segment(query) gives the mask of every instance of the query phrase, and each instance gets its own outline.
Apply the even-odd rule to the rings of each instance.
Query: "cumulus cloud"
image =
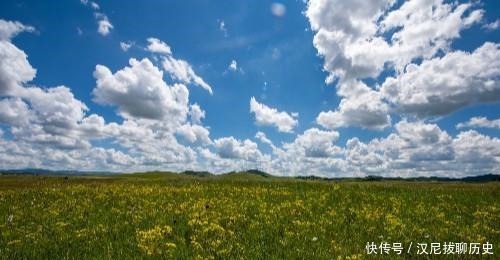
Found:
[[[34,78],[36,74],[36,70],[28,62],[26,53],[18,48],[13,44],[11,42],[11,38],[24,31],[31,32],[35,30],[33,27],[25,25],[19,22],[7,21],[0,19],[0,95],[8,94]]]
[[[34,86],[26,86],[35,76],[36,71],[27,60],[27,55],[10,42],[10,38],[22,31],[34,31],[18,22],[6,22],[2,20],[2,24],[7,24],[0,33],[8,36],[0,40],[0,54],[2,58],[0,62],[0,94],[3,98],[0,102],[1,111],[0,116],[0,122],[9,126],[8,130],[17,142],[7,141],[6,146],[12,148],[29,157],[29,153],[41,149],[46,149],[45,145],[57,149],[85,149],[90,147],[90,143],[86,140],[80,140],[78,130],[80,123],[85,117],[85,113],[88,109],[84,103],[75,98],[70,89],[64,86],[53,87],[44,89]]]
[[[148,43],[147,50],[151,52],[156,53],[167,55],[171,55],[172,54],[170,46],[169,46],[164,42],[156,38],[149,38],[147,39]]]
[[[363,83],[359,81],[349,81],[341,84],[337,93],[342,97],[341,101],[337,110],[333,111],[322,112],[317,116],[316,121],[318,124],[328,129],[333,129],[350,126],[357,126],[369,129],[380,130],[385,128],[390,125],[391,119],[389,115],[389,106],[384,102],[382,100],[379,92],[372,90]]]
[[[322,158],[330,157],[341,150],[333,144],[339,139],[339,133],[335,131],[326,131],[320,130],[316,128],[312,128],[305,131],[304,133],[297,136],[293,143],[285,144],[284,147],[288,152],[293,153],[298,153],[305,157]]]
[[[457,124],[456,128],[458,129],[469,128],[487,128],[500,129],[500,119],[498,119],[490,120],[485,117],[471,117],[468,122],[464,122]]]
[[[205,127],[198,125],[187,124],[180,126],[176,131],[177,134],[181,136],[190,143],[195,144],[207,145],[212,143],[211,139],[209,137],[209,129],[208,131]]]
[[[25,52],[19,49],[8,40],[0,40],[0,95],[4,94],[8,94],[34,78],[36,74],[36,70],[30,65],[27,59]]]
[[[33,85],[28,85],[35,76],[36,71],[27,60],[27,55],[10,42],[10,36],[0,40],[0,52],[2,56],[0,70],[1,80],[9,84],[2,84],[0,104],[0,124],[4,124],[11,138],[5,140],[5,132],[1,130],[0,143],[0,168],[34,167],[38,168],[92,170],[123,170],[128,171],[164,167],[171,170],[182,169],[183,165],[196,161],[197,152],[190,147],[181,144],[176,140],[176,135],[194,146],[199,145],[205,146],[210,144],[209,131],[200,122],[205,112],[196,104],[190,105],[188,101],[189,92],[185,86],[180,84],[168,85],[163,81],[163,72],[146,59],[140,60],[130,59],[128,66],[114,73],[102,65],[97,65],[95,70],[96,86],[93,92],[96,102],[115,106],[124,119],[122,123],[107,123],[101,115],[89,114],[87,106],[75,97],[70,88],[63,86],[41,88]],[[103,148],[93,144],[93,140],[109,141],[115,148]],[[187,122],[189,114],[192,123]],[[7,35],[16,35],[11,31]]]
[[[482,135],[474,131],[461,132],[454,138],[435,124],[424,123],[420,121],[414,122],[404,120],[396,123],[394,132],[383,138],[376,138],[366,142],[362,142],[356,137],[347,140],[346,145],[342,147],[334,145],[340,135],[334,131],[324,131],[312,128],[297,136],[293,142],[283,144],[282,149],[278,148],[274,151],[271,167],[281,174],[286,175],[306,175],[313,174],[321,176],[361,176],[374,175],[412,177],[419,176],[437,176],[460,177],[471,175],[485,174],[499,171],[498,163],[500,159],[499,139]],[[256,137],[266,143],[265,135],[260,134]]]
[[[27,126],[29,123],[31,115],[29,107],[22,99],[18,98],[7,98],[0,100],[0,123],[12,126]]]
[[[205,111],[201,109],[201,107],[197,104],[196,103],[190,106],[189,114],[192,122],[192,123],[196,124],[200,124],[201,123],[201,119],[205,118]]]
[[[316,32],[313,43],[317,50],[319,55],[325,57],[324,69],[329,72],[332,76],[352,78],[358,76],[365,76],[376,75],[383,65],[383,55],[388,47],[384,40],[378,37],[374,37],[377,31],[377,27],[376,22],[383,13],[385,9],[390,7],[393,1],[391,0],[382,0],[370,1],[368,4],[364,1],[315,0],[308,2],[307,9],[305,13],[309,20],[312,30]],[[370,45],[370,51],[366,50],[366,45]]]
[[[345,126],[358,126],[371,129],[382,129],[391,124],[389,113],[396,112],[415,114],[422,117],[445,114],[469,104],[486,101],[480,97],[486,92],[473,94],[467,101],[467,88],[473,88],[460,72],[453,75],[453,65],[446,76],[465,80],[464,84],[451,88],[436,88],[437,80],[423,81],[430,71],[415,71],[422,64],[412,64],[416,60],[423,60],[422,65],[441,59],[443,52],[445,61],[453,56],[450,46],[453,40],[459,38],[462,31],[481,21],[485,11],[470,3],[447,3],[441,0],[420,0],[406,1],[399,6],[392,0],[380,0],[372,1],[368,4],[363,1],[312,0],[307,3],[306,15],[315,34],[313,44],[324,61],[324,70],[329,73],[325,81],[329,83],[337,82],[337,93],[342,99],[336,111],[321,112],[317,119],[319,124],[330,129]],[[390,88],[396,79],[403,77],[410,70],[415,72],[422,81],[412,82],[413,87],[403,86],[406,82]],[[369,87],[360,81],[368,78],[377,81],[382,72],[393,76],[388,79],[380,92],[378,84]],[[495,66],[489,74],[478,80],[494,85]],[[461,56],[466,59],[460,65],[469,66],[477,65],[473,57]],[[491,66],[496,57],[494,47],[489,46],[487,51],[494,52],[493,58],[481,63]],[[388,96],[387,89],[405,94],[408,98]],[[418,103],[407,104],[410,98]],[[452,92],[455,88],[462,88],[462,91]],[[436,69],[432,75],[441,73]],[[432,91],[437,92],[443,92],[436,96]],[[475,53],[487,50],[477,49]],[[446,80],[443,75],[437,79]],[[449,84],[457,84],[456,81]]]
[[[460,177],[466,175],[484,174],[499,167],[490,164],[499,160],[498,149],[492,147],[491,143],[496,145],[500,139],[483,136],[476,132],[460,133],[455,139],[434,124],[428,124],[420,122],[411,122],[403,121],[396,124],[396,133],[390,134],[387,138],[375,139],[367,143],[362,143],[356,138],[349,140],[346,146],[346,159],[352,171],[360,171],[366,174],[382,174],[391,176],[424,176],[443,175]],[[484,166],[482,162],[471,159],[474,153],[480,151],[483,160],[489,162],[488,166]],[[488,154],[482,153],[486,150],[490,150]],[[488,138],[491,144],[485,143]],[[478,142],[472,139],[483,140]]]
[[[197,103],[190,103],[188,88],[181,83],[196,81],[189,71],[187,62],[183,65],[168,52],[154,52],[160,62],[160,68],[147,58],[141,60],[130,59],[129,64],[115,71],[103,65],[97,65],[94,72],[96,84],[93,93],[95,103],[113,106],[122,118],[119,122],[107,122],[101,115],[91,114],[85,103],[78,99],[67,86],[39,87],[32,83],[37,71],[29,62],[26,54],[11,42],[11,38],[21,31],[34,31],[17,22],[0,22],[0,88],[0,168],[33,168],[131,171],[157,169],[185,171],[187,165],[193,169],[220,172],[255,168],[283,175],[355,176],[377,175],[392,176],[463,176],[500,172],[500,138],[483,135],[473,130],[460,132],[454,136],[440,128],[438,124],[425,122],[425,116],[439,115],[478,102],[498,101],[498,44],[486,43],[470,53],[449,49],[449,38],[458,37],[454,33],[474,24],[482,15],[481,10],[475,10],[473,5],[450,4],[446,5],[439,1],[431,2],[436,9],[422,11],[422,17],[439,9],[440,15],[428,19],[438,21],[452,21],[449,30],[418,39],[444,39],[445,43],[433,42],[429,46],[419,41],[410,43],[397,15],[389,19],[389,14],[404,7],[409,1],[394,9],[386,10],[392,3],[373,1],[363,10],[354,9],[352,18],[343,25],[334,21],[320,9],[317,23],[327,31],[340,26],[362,41],[373,41],[383,29],[385,33],[401,32],[400,36],[390,40],[380,37],[391,49],[398,40],[398,45],[427,46],[432,54],[437,47],[441,54],[428,56],[420,53],[421,62],[391,59],[392,65],[383,64],[382,71],[387,66],[394,66],[394,73],[380,85],[368,86],[359,75],[370,75],[378,70],[377,66],[351,74],[346,72],[335,88],[342,99],[337,109],[321,113],[316,119],[317,123],[328,130],[313,127],[299,134],[291,141],[278,143],[259,131],[255,136],[260,145],[269,145],[273,153],[265,154],[254,141],[229,136],[215,139],[210,139],[210,128],[202,124],[206,113]],[[298,126],[297,114],[280,111],[250,98],[250,108],[257,124],[275,127],[279,132],[292,132]],[[337,144],[340,134],[333,129],[354,125],[371,129],[382,129],[392,124],[390,114],[395,112],[417,116],[402,120],[394,125],[394,131],[386,136],[365,141],[355,137],[348,140],[345,145]],[[498,127],[498,120],[476,117],[457,125],[458,129],[478,127]],[[406,11],[399,14],[412,16],[420,12],[417,4],[416,11]],[[164,73],[170,73],[172,84],[164,80]],[[330,8],[329,1],[324,0],[325,8]],[[309,5],[317,4],[322,1],[311,1]],[[165,69],[165,59],[171,68]],[[345,55],[341,47],[338,55]],[[348,6],[354,3],[342,2]],[[431,26],[427,30],[437,30]],[[434,104],[439,103],[447,109]]]
[[[218,155],[222,158],[231,159],[241,159],[251,161],[255,161],[260,160],[263,156],[258,147],[256,143],[252,141],[247,139],[243,141],[238,140],[233,137],[225,137],[214,140],[214,144],[217,150]]]
[[[384,97],[390,102],[396,105],[397,109],[404,113],[414,114],[421,117],[444,115],[468,105],[480,102],[491,102],[500,100],[500,84],[499,80],[500,72],[500,44],[491,43],[487,42],[471,53],[460,51],[449,52],[442,57],[425,60],[419,65],[413,63],[406,66],[405,71],[396,77],[390,77],[382,84],[381,91]]]
[[[0,40],[5,41],[9,41],[18,34],[22,32],[33,32],[35,31],[34,27],[27,25],[25,25],[19,22],[15,21],[6,21],[2,19],[0,19]]]
[[[264,126],[272,126],[277,128],[279,132],[292,133],[294,128],[298,125],[298,119],[297,121],[298,114],[294,113],[290,114],[286,112],[282,111],[278,111],[277,109],[269,107],[264,104],[260,103],[256,101],[255,97],[250,98],[250,112],[255,114],[255,118],[256,124]]]
[[[385,63],[393,64],[396,69],[401,69],[413,59],[419,57],[424,58],[431,57],[440,50],[447,50],[451,40],[459,37],[460,31],[480,21],[484,11],[479,9],[472,10],[472,4],[452,4],[445,3],[441,0],[421,0],[407,1],[398,8],[390,10],[396,1],[390,0],[384,0],[370,1],[369,5],[363,1],[313,0],[308,2],[306,13],[312,28],[316,33],[313,42],[319,54],[325,58],[324,68],[331,76],[350,79],[354,78],[377,77],[384,68]],[[391,32],[390,41],[386,41],[380,34]]]
[[[482,135],[476,131],[470,130],[460,133],[453,141],[453,145],[456,155],[456,165],[460,172],[469,174],[499,172],[500,152],[500,139]]]
[[[177,123],[185,121],[189,110],[188,103],[188,89],[183,85],[177,84],[173,86],[168,86],[163,79],[163,72],[156,67],[147,57],[140,61],[133,59],[129,59],[129,66],[113,73],[106,67],[102,65],[97,65],[94,72],[97,85],[93,92],[96,102],[100,104],[116,106],[121,116],[125,118],[139,118],[160,120],[165,119]]]

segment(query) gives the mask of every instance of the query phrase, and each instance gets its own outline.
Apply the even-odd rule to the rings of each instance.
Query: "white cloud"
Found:
[[[418,0],[406,1],[399,6],[392,0],[380,0],[372,1],[368,4],[364,1],[310,0],[305,13],[315,34],[313,43],[319,54],[324,60],[324,70],[330,74],[326,79],[327,83],[337,82],[337,95],[342,98],[338,108],[333,111],[321,112],[316,121],[321,125],[329,129],[348,126],[358,126],[371,129],[382,129],[390,125],[390,113],[416,114],[421,117],[442,115],[473,103],[497,100],[497,90],[495,78],[497,67],[495,61],[496,47],[488,46],[480,48],[471,55],[451,50],[451,42],[460,37],[460,32],[481,21],[485,11],[470,3],[447,3],[441,0]],[[371,88],[360,81],[368,78],[376,81],[383,71],[392,76],[387,79],[381,88],[376,82]],[[480,73],[480,78],[472,77],[473,73],[463,71],[464,66],[488,66],[487,73]],[[450,62],[455,55],[466,59],[448,67],[438,66],[437,61]],[[490,57],[476,57],[487,51],[491,52]],[[411,63],[416,60],[423,60],[421,65]],[[472,91],[478,84],[480,90]],[[443,83],[445,87],[436,87]],[[409,71],[413,72],[410,80]],[[444,70],[444,76],[439,69]],[[431,67],[426,71],[425,66]]]
[[[225,137],[214,140],[214,144],[217,149],[218,154],[221,158],[232,159],[240,159],[250,161],[257,161],[261,159],[263,155],[258,148],[257,144],[247,139],[243,141],[238,140],[233,137]]]
[[[316,128],[312,128],[307,130],[302,134],[297,136],[293,143],[284,145],[284,147],[287,151],[292,153],[297,152],[303,156],[307,157],[318,158],[324,158],[333,156],[333,155],[341,150],[333,144],[339,139],[339,133],[335,131],[326,131],[320,130]]]
[[[6,21],[2,19],[0,19],[0,40],[3,41],[10,41],[10,39],[14,37],[18,34],[22,32],[34,32],[35,28],[31,26],[25,25],[19,22],[15,21]]]
[[[483,25],[482,28],[483,28],[490,31],[497,30],[500,26],[500,19],[497,19],[496,21],[489,23]]]
[[[6,124],[12,126],[27,126],[29,123],[31,115],[28,104],[25,103],[22,99],[18,98],[6,98],[0,100],[0,124]]]
[[[28,62],[25,54],[10,42],[8,37],[0,48],[6,58],[2,60],[6,67],[0,67],[0,75],[8,82],[14,82],[16,86],[0,93],[0,123],[7,125],[6,131],[13,137],[8,140],[4,139],[5,132],[1,130],[0,143],[0,168],[18,168],[29,167],[55,169],[101,170],[143,170],[161,167],[172,170],[181,169],[185,165],[196,161],[197,155],[196,151],[177,142],[175,134],[180,131],[193,140],[191,134],[195,135],[194,145],[207,145],[211,142],[208,136],[208,129],[199,124],[205,113],[197,104],[189,106],[187,87],[180,85],[168,86],[162,79],[163,73],[147,59],[140,61],[131,58],[130,65],[113,74],[109,69],[101,65],[96,66],[95,74],[97,85],[94,91],[95,98],[100,102],[116,106],[124,119],[123,123],[106,123],[103,117],[95,114],[87,115],[88,109],[86,105],[75,97],[69,88],[64,86],[41,88],[28,84],[34,77],[35,71]],[[33,69],[27,76],[19,76],[20,70],[13,74],[7,68],[22,66]],[[101,140],[112,143],[121,149],[96,147],[91,140]],[[188,112],[196,125],[190,125],[187,121]]]
[[[24,25],[22,23],[18,22],[7,21],[0,19],[0,95],[8,94],[15,89],[32,80],[36,74],[36,70],[28,62],[26,53],[18,48],[10,42],[11,38],[24,31],[31,32],[35,30],[33,27]]]
[[[232,60],[228,67],[228,69],[232,71],[236,71],[238,68],[238,66],[236,60]]]
[[[284,4],[276,2],[274,2],[273,4],[272,2],[270,9],[272,14],[277,17],[283,17],[286,13],[286,6]]]
[[[201,119],[205,118],[205,111],[201,109],[199,105],[198,104],[194,104],[190,106],[189,114],[192,122],[194,124],[199,124],[201,123]]]
[[[274,108],[270,108],[264,104],[257,102],[253,96],[250,100],[250,112],[255,114],[256,124],[264,126],[272,126],[277,128],[279,132],[292,133],[294,128],[298,125],[298,119],[297,121],[298,114],[295,114],[295,116],[291,115],[286,112],[282,111],[281,112]]]
[[[262,142],[263,143],[267,144],[273,148],[275,148],[274,143],[273,145],[272,141],[267,138],[266,134],[260,131],[258,131],[255,136],[255,138]]]
[[[27,59],[25,52],[19,49],[8,40],[0,40],[0,95],[8,94],[34,78],[36,74],[36,70],[30,65]]]
[[[93,13],[98,25],[97,30],[98,33],[103,36],[107,36],[114,27],[112,23],[109,20],[106,14],[100,12],[100,7],[96,2],[92,1],[84,0],[80,0],[81,3],[86,6],[90,6],[90,8],[94,11]],[[81,34],[80,30],[78,27],[78,31],[80,35]]]
[[[179,81],[186,84],[194,84],[199,86],[206,90],[211,94],[213,94],[211,86],[205,82],[202,78],[195,73],[190,64],[186,61],[181,59],[177,59],[173,57],[170,46],[164,42],[156,38],[148,38],[147,40],[149,44],[146,50],[150,52],[160,54],[162,58],[162,67],[164,71],[168,73],[173,80]]]
[[[102,14],[99,14],[95,16],[98,20],[98,27],[97,32],[103,36],[105,36],[109,34],[111,29],[115,28],[114,27],[109,20],[107,16]]]
[[[392,5],[393,0],[387,0],[362,1],[318,0],[313,0],[308,2],[307,9],[305,13],[309,20],[312,29],[316,32],[313,42],[320,56],[325,57],[324,69],[334,76],[352,78],[358,76],[363,77],[375,75],[383,68],[383,55],[386,51],[388,47],[384,40],[378,37],[374,37],[377,31],[376,22],[383,13],[384,10]],[[371,46],[367,51],[367,45]]]
[[[497,172],[500,159],[500,139],[482,135],[474,131],[462,132],[454,138],[434,124],[429,124],[421,122],[410,122],[403,120],[395,125],[395,132],[384,138],[377,138],[365,143],[355,137],[348,140],[344,148],[333,145],[338,138],[338,133],[334,131],[328,132],[312,128],[299,135],[293,142],[282,145],[285,150],[275,149],[271,168],[283,175],[305,175],[313,174],[321,176],[359,176],[374,175],[412,177],[419,176],[438,176],[459,177]],[[266,135],[259,135],[260,139]]]
[[[500,170],[499,164],[500,160],[500,138],[494,138],[482,135],[475,131],[471,130],[466,132],[461,132],[453,141],[453,145],[456,155],[456,167],[460,172],[474,175],[480,173],[494,173]]]
[[[120,48],[125,52],[126,52],[132,47],[133,43],[131,42],[120,42]]]
[[[313,0],[308,2],[306,13],[312,28],[316,33],[313,42],[319,54],[325,58],[324,69],[331,74],[329,79],[336,77],[349,79],[370,77],[375,78],[385,69],[384,64],[393,65],[396,69],[400,70],[413,59],[419,57],[426,58],[431,57],[440,50],[447,50],[452,39],[459,37],[460,31],[480,21],[483,11],[479,9],[470,11],[469,15],[463,15],[473,7],[469,4],[447,4],[440,0],[420,0],[408,1],[396,9],[390,10],[396,1],[390,0],[384,0],[370,1],[369,5],[363,1]],[[391,32],[391,38],[388,43],[380,34]]]
[[[148,43],[148,45],[147,50],[153,53],[157,53],[166,55],[170,55],[172,54],[170,46],[169,46],[164,42],[156,38],[152,38],[152,37],[147,39]]]
[[[471,162],[467,162],[462,154],[475,149],[481,149],[482,144],[477,143],[469,147],[458,147],[457,144],[462,143],[460,134],[454,139],[436,125],[419,122],[412,122],[402,121],[395,125],[396,133],[390,134],[387,138],[375,139],[366,144],[361,142],[356,138],[349,140],[346,145],[346,159],[351,171],[377,175],[410,177],[417,176],[453,176],[458,177],[471,174],[488,173],[481,169],[473,169]],[[463,170],[464,165],[467,165],[468,170]]]
[[[149,59],[146,58],[140,61],[133,59],[128,60],[130,66],[122,69],[113,74],[108,68],[102,65],[97,65],[94,73],[97,83],[97,85],[93,92],[95,97],[95,101],[101,104],[117,106],[121,116],[125,118],[139,118],[159,120],[167,119],[171,122],[178,124],[185,121],[189,110],[188,103],[188,89],[183,85],[177,84],[173,86],[168,86],[163,79],[163,72],[153,65]]]
[[[350,126],[357,126],[369,129],[381,130],[391,125],[391,119],[389,115],[389,106],[382,101],[379,92],[372,90],[363,83],[359,81],[349,81],[341,84],[337,92],[342,98],[338,108],[334,111],[321,112],[316,119],[316,122],[320,125],[328,129],[333,129]]]
[[[496,44],[487,42],[471,53],[460,51],[450,52],[443,56],[423,61],[420,65],[409,64],[403,73],[394,78],[389,76],[380,88],[384,98],[395,105],[397,109],[404,113],[414,114],[420,117],[444,115],[468,105],[480,102],[491,102],[500,100],[500,83],[498,79],[500,75],[500,44]]]
[[[181,136],[190,143],[195,144],[207,145],[212,143],[211,139],[209,137],[209,132],[206,128],[199,125],[186,124],[179,127],[176,131],[176,133]]]
[[[485,117],[473,117],[468,121],[457,124],[456,128],[458,129],[467,128],[487,128],[500,129],[500,119],[490,120]]]
[[[283,175],[314,174],[322,176],[363,176],[372,174],[390,176],[462,176],[500,172],[500,138],[483,135],[475,131],[461,132],[452,136],[437,125],[420,121],[414,122],[405,119],[394,125],[394,133],[368,141],[352,138],[343,147],[336,145],[339,135],[336,131],[311,128],[296,136],[294,141],[276,144],[262,132],[256,132],[255,139],[272,148],[272,154],[264,154],[254,141],[227,137],[210,140],[210,128],[201,124],[206,112],[197,104],[189,104],[189,90],[182,84],[167,84],[163,78],[164,72],[147,58],[140,60],[130,59],[129,64],[113,73],[108,67],[97,65],[94,74],[96,86],[93,92],[96,103],[114,106],[123,118],[122,123],[108,122],[101,116],[89,113],[87,106],[72,93],[70,88],[62,86],[40,88],[32,84],[36,71],[29,63],[26,54],[10,42],[11,37],[24,30],[17,22],[5,22],[22,29],[0,29],[0,34],[6,35],[0,41],[0,124],[5,125],[0,131],[0,168],[34,168],[133,171],[154,169],[177,170],[194,169],[218,172],[255,168]],[[488,43],[470,53],[446,49],[437,57],[425,57],[421,63],[406,66],[380,86],[369,87],[358,79],[342,79],[337,86],[337,93],[342,99],[338,109],[318,115],[317,123],[329,129],[353,125],[374,129],[380,129],[390,125],[390,112],[395,111],[422,116],[440,114],[431,111],[444,111],[424,102],[415,102],[420,106],[417,110],[408,109],[414,100],[437,100],[443,105],[457,109],[475,102],[498,101],[498,44]],[[281,132],[292,132],[298,124],[298,114],[283,112],[259,103],[253,97],[249,102],[257,124],[274,126]],[[177,73],[173,80],[195,82],[189,71],[187,62],[179,68],[171,65],[180,62],[170,54],[157,53],[161,60],[172,59],[168,73]],[[498,119],[492,120],[479,116],[456,126],[457,128],[474,127],[498,127]],[[460,15],[460,26],[471,26],[481,14],[467,7],[466,15]],[[443,17],[457,11],[460,5],[456,4],[443,9]],[[370,28],[353,24],[351,29],[360,35]],[[115,148],[99,147],[101,141]],[[372,15],[382,21],[385,15],[376,15]],[[467,95],[466,102],[455,102]],[[390,88],[391,81],[399,86]],[[395,17],[390,24],[397,24]],[[355,10],[363,13],[370,10]]]
[[[213,93],[211,86],[206,83],[201,77],[196,74],[189,63],[183,60],[173,58],[173,57],[168,56],[164,57],[162,65],[163,65],[163,69],[171,75],[173,79],[178,80],[184,83],[189,84],[195,84],[201,87],[206,90],[211,94]]]

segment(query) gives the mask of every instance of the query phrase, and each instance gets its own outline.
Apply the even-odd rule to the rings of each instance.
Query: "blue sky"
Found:
[[[219,172],[249,168],[257,168],[283,175],[359,176],[372,174],[405,176],[428,175],[460,176],[497,172],[500,155],[499,138],[500,84],[498,16],[500,5],[495,1],[460,2],[415,0],[406,2],[382,0],[371,3],[331,0],[273,2],[269,1],[235,1],[230,4],[213,1],[65,1],[51,2],[2,0],[0,11],[3,58],[0,74],[0,106],[6,111],[0,118],[5,156],[0,157],[1,168],[40,168],[126,171],[155,169],[170,170],[198,169]],[[183,90],[173,87],[180,83],[187,91],[186,101],[177,98]],[[50,90],[64,85],[60,100]],[[153,41],[170,50],[161,52],[151,47]],[[158,78],[141,72],[158,70],[163,75]],[[200,118],[192,114],[196,103],[204,115]],[[89,133],[88,117],[99,121]],[[53,154],[52,158],[34,158],[33,154]],[[13,48],[26,54],[25,58],[15,55]],[[22,63],[28,72],[16,68]],[[36,75],[29,73],[29,68],[36,69]],[[118,92],[119,88],[129,91],[125,94]],[[137,60],[137,66],[132,65],[130,59]]]

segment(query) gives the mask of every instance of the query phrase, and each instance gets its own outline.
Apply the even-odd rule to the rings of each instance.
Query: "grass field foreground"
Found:
[[[357,259],[382,257],[367,255],[365,247],[368,242],[408,243],[457,242],[493,243],[493,258],[500,255],[498,244],[500,239],[500,183],[471,184],[457,183],[382,182],[342,182],[308,181],[246,175],[202,178],[173,174],[155,174],[151,173],[110,177],[80,177],[0,176],[0,257],[4,259],[33,258],[55,259],[112,258],[241,259]],[[470,258],[474,256],[441,255],[430,258]],[[415,256],[415,251],[411,254],[390,254],[391,258]]]

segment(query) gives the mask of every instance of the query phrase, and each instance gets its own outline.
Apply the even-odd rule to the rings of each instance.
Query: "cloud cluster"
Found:
[[[332,129],[350,126],[356,126],[369,129],[380,130],[388,127],[391,123],[391,118],[389,115],[389,106],[382,99],[380,92],[373,90],[361,81],[353,80],[349,81],[346,81],[340,84],[337,94],[342,98],[338,108],[334,111],[320,112],[315,121],[320,125],[328,129]]]
[[[367,142],[362,142],[356,137],[349,139],[344,147],[335,146],[334,142],[339,137],[337,132],[321,132],[317,129],[306,130],[303,135],[298,135],[294,142],[283,144],[283,150],[278,149],[273,160],[273,167],[283,174],[298,175],[306,175],[313,174],[325,176],[363,176],[372,175],[409,177],[422,176],[440,176],[459,177],[498,172],[500,159],[500,139],[486,136],[474,131],[461,132],[454,138],[434,124],[429,124],[421,122],[410,122],[402,120],[395,125],[395,132],[384,138],[377,138]]]
[[[356,126],[371,129],[383,129],[391,124],[390,115],[394,113],[416,116],[422,118],[445,115],[466,106],[479,102],[500,101],[498,78],[500,71],[498,64],[498,44],[486,42],[471,53],[452,50],[451,46],[453,41],[459,38],[462,31],[480,22],[485,12],[473,3],[446,2],[442,0],[411,0],[398,5],[392,0],[360,1],[312,0],[307,3],[306,15],[315,34],[313,44],[324,61],[324,70],[330,74],[326,79],[327,83],[337,82],[337,93],[342,99],[337,109],[320,113],[317,119],[319,124],[330,129],[347,126]],[[365,79],[371,79],[379,83],[370,86],[365,84]]]
[[[500,100],[500,45],[488,42],[470,53],[459,51],[448,52],[446,56],[425,60],[419,65],[411,63],[407,65],[404,71],[396,76],[387,78],[380,88],[381,94],[401,112],[407,114],[413,114],[421,118],[432,116],[445,115],[460,108],[479,102],[491,102]]]
[[[269,107],[267,105],[260,103],[256,101],[255,97],[250,98],[250,112],[255,114],[255,121],[257,125],[266,126],[272,126],[276,128],[279,132],[292,133],[294,128],[298,125],[298,119],[297,121],[298,114],[296,113],[289,114],[283,111],[278,111],[277,109]]]
[[[120,115],[125,118],[135,118],[154,119],[158,120],[167,119],[174,124],[178,124],[185,121],[188,113],[188,90],[184,85],[178,84],[172,86],[168,86],[163,79],[163,71],[159,70],[149,59],[145,58],[141,61],[131,58],[129,62],[130,67],[126,67],[113,74],[108,68],[102,65],[97,65],[94,72],[94,76],[96,80],[96,88],[92,91],[95,97],[95,101],[100,104],[117,106]]]
[[[146,50],[153,58],[131,59],[121,68],[115,70],[99,63],[94,69],[95,86],[92,92],[94,103],[115,109],[120,122],[108,122],[101,116],[94,113],[65,86],[41,87],[32,84],[37,72],[28,61],[28,55],[12,43],[11,38],[22,32],[32,32],[35,28],[16,22],[0,21],[0,168],[25,168],[133,171],[158,169],[179,171],[188,169],[221,172],[254,168],[282,175],[357,176],[375,175],[392,176],[457,176],[498,173],[500,169],[500,139],[484,135],[474,130],[464,131],[452,136],[436,124],[426,122],[427,117],[443,115],[468,105],[499,100],[499,44],[485,43],[472,52],[451,50],[450,40],[458,37],[461,30],[475,24],[484,12],[470,4],[448,4],[441,1],[408,1],[397,7],[390,1],[314,1],[309,2],[306,14],[315,33],[314,44],[325,60],[325,70],[334,78],[338,78],[337,93],[342,99],[338,108],[320,113],[316,119],[317,126],[301,131],[289,141],[275,144],[264,132],[258,131],[253,140],[228,136],[210,138],[210,127],[203,124],[206,112],[190,98],[187,84],[197,85],[212,93],[212,88],[195,72],[187,61],[176,59],[167,43],[155,38],[148,38]],[[298,129],[298,114],[285,112],[260,103],[253,96],[248,104],[258,126],[271,126],[281,133],[292,133]],[[367,141],[354,137],[341,144],[338,128],[352,126],[378,130],[391,127],[393,119],[403,117],[394,123],[394,131],[386,136]],[[498,128],[498,121],[477,117],[457,125],[457,129],[472,128]],[[377,76],[387,70],[394,71],[375,86],[370,86],[364,79]],[[444,29],[435,28],[437,23],[449,26]],[[422,8],[426,3],[433,8]],[[271,148],[268,154],[264,148]]]
[[[485,117],[471,117],[468,122],[464,122],[457,124],[456,128],[458,129],[469,128],[485,128],[500,129],[500,119],[498,119],[490,120]]]
[[[96,86],[92,92],[97,103],[115,107],[123,119],[123,123],[107,122],[100,115],[88,114],[89,110],[85,104],[74,96],[70,88],[63,86],[43,88],[28,84],[35,77],[36,71],[28,61],[25,53],[12,44],[10,38],[22,31],[32,31],[31,27],[16,23],[0,20],[0,25],[8,25],[0,28],[0,35],[6,35],[0,41],[0,53],[2,57],[0,67],[0,109],[0,123],[7,126],[8,136],[2,131],[2,148],[6,151],[0,159],[0,168],[34,167],[53,168],[57,169],[124,170],[168,166],[174,169],[177,165],[196,160],[196,152],[188,146],[181,145],[176,138],[177,134],[187,136],[186,140],[204,144],[209,143],[208,130],[200,125],[205,112],[197,105],[188,103],[189,92],[183,84],[168,85],[163,79],[163,72],[147,58],[142,60],[130,59],[128,66],[113,73],[105,65],[97,65],[94,74]],[[103,146],[94,145],[98,140]]]
[[[104,65],[96,65],[93,75],[96,81],[96,85],[92,92],[94,101],[98,104],[114,107],[123,122],[108,122],[102,117],[96,114],[90,114],[87,105],[76,98],[69,87],[63,86],[43,88],[30,84],[37,72],[28,61],[26,54],[11,42],[11,38],[23,31],[34,31],[32,27],[19,23],[0,20],[0,57],[0,125],[6,128],[0,128],[0,168],[16,168],[25,167],[59,169],[132,171],[158,169],[170,170],[207,169],[218,172],[234,169],[255,168],[268,158],[260,152],[256,143],[248,139],[241,141],[231,137],[223,137],[211,141],[209,127],[203,125],[202,121],[205,117],[205,112],[198,104],[189,102],[189,91],[183,83],[199,83],[211,92],[211,88],[192,69],[186,61],[176,60],[167,44],[157,39],[149,38],[148,50],[164,59],[161,67],[156,66],[148,57],[141,60],[131,58],[128,65],[114,72]],[[175,82],[169,85],[164,79],[166,73]],[[164,64],[169,62],[174,63],[173,70]]]
[[[262,158],[262,154],[258,148],[257,144],[252,141],[247,139],[243,141],[238,140],[233,137],[225,137],[214,140],[215,147],[217,148],[217,152],[222,158],[237,159],[242,159],[252,161],[256,161]]]

